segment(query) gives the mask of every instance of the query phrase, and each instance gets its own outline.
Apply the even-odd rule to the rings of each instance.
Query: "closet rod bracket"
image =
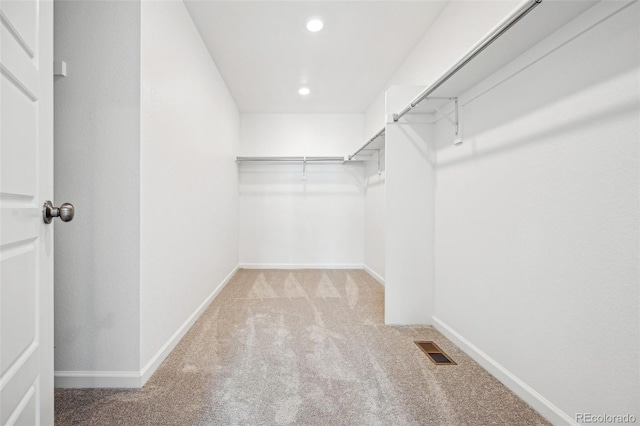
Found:
[[[460,109],[459,101],[457,96],[454,101],[455,121],[455,133],[453,141],[454,145],[460,145],[463,141],[461,133],[462,119],[462,115]]]
[[[306,166],[307,162],[306,157],[303,157],[303,163],[302,176],[301,180],[306,181]]]
[[[427,98],[424,98],[424,100],[431,104],[438,114],[443,118],[453,125],[454,132],[453,139],[453,145],[460,145],[462,142],[462,136],[461,132],[462,122],[462,114],[460,114],[460,104],[457,97],[443,98],[432,96]],[[436,99],[442,99],[453,102],[453,120],[449,116],[450,113],[441,112],[443,111],[434,103],[430,102]]]
[[[438,114],[443,118],[450,122],[454,127],[454,137],[453,141],[454,145],[462,144],[463,141],[461,136],[461,132],[462,118],[460,108],[459,101],[457,97],[450,97],[446,98],[438,97],[428,97],[424,99],[431,104]],[[452,101],[454,105],[453,109],[454,117],[455,118],[451,119],[448,114],[443,112],[439,107],[430,101],[436,99],[443,99],[447,100]]]

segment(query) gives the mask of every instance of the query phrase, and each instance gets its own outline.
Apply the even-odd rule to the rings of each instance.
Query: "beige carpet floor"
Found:
[[[454,425],[548,425],[542,417],[435,330],[429,327],[383,326],[384,288],[362,270],[240,270],[205,312],[144,387],[136,390],[100,389],[60,389],[56,391],[56,425]],[[414,340],[433,340],[459,364],[454,366],[435,366],[415,344]]]

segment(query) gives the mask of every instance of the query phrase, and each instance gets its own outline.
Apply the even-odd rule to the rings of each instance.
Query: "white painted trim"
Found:
[[[365,264],[363,269],[377,281],[381,284],[384,285],[385,285],[385,279],[379,274]]]
[[[200,316],[231,279],[238,270],[240,266],[236,266],[223,280],[217,287],[176,331],[168,340],[148,362],[142,369],[140,373],[141,379],[141,387],[145,384],[165,359],[171,352]]]
[[[572,418],[557,407],[496,361],[442,321],[434,316],[433,323],[436,329],[460,348],[491,374],[543,416],[554,425],[569,425],[573,426],[578,425]]]
[[[364,269],[364,264],[270,264],[272,263],[264,264],[242,263],[239,266],[239,268],[244,269]]]
[[[55,380],[55,387],[60,388],[141,388],[148,380],[204,311],[231,279],[240,267],[236,266],[177,330],[140,371],[58,371],[54,372]]]
[[[136,371],[56,371],[54,374],[54,384],[56,388],[139,388],[142,386],[140,372]]]

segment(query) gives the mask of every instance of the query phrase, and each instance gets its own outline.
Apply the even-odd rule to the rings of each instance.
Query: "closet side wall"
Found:
[[[365,163],[365,168],[364,221],[365,225],[364,236],[364,261],[365,269],[380,282],[384,284],[385,276],[385,233],[386,201],[386,171],[385,150],[384,148],[377,152],[373,152],[372,158]],[[380,156],[379,165],[378,164],[378,155]]]
[[[265,164],[243,163],[239,166],[240,220],[240,266],[273,268],[282,267],[362,267],[364,248],[364,165],[360,163],[325,165],[308,164],[306,168],[306,180],[302,180],[303,164]],[[363,138],[363,114],[256,114],[241,114],[241,155],[250,156],[346,156]]]
[[[443,119],[437,126],[439,161],[436,177],[436,326],[556,424],[573,424],[577,412],[624,414],[638,410],[639,345],[638,198],[638,68],[632,63],[638,59],[638,28],[629,30],[635,35],[623,43],[612,28],[593,40],[594,45],[570,43],[562,53],[567,59],[551,59],[520,77],[464,107],[463,146],[453,148],[451,126]],[[447,55],[460,56],[513,9],[514,2],[452,2],[389,83],[430,85],[449,65]],[[372,134],[385,123],[382,92],[366,111],[366,134]],[[624,14],[637,23],[638,12],[628,8]],[[615,7],[616,2],[601,2],[596,6]],[[613,44],[602,48],[605,39]]]
[[[234,161],[238,146],[239,113],[229,92],[182,1],[146,1],[142,3],[141,100],[141,255],[140,288],[141,310],[141,345],[140,363],[144,380],[159,364],[238,265],[238,214],[237,171]]]
[[[433,148],[433,125],[424,123],[425,118],[418,114],[413,114],[397,123],[388,123],[386,129],[386,164],[388,173],[386,178],[385,247],[385,324],[398,325],[431,325],[434,311],[434,222],[435,154]],[[396,106],[404,104],[402,93],[406,87],[393,87],[387,94],[387,108],[391,111],[396,110]]]
[[[55,154],[55,203],[71,202],[76,207],[76,215],[69,224],[54,220],[55,234],[55,356],[56,386],[90,386],[98,375],[135,374],[139,369],[139,330],[140,156],[140,4],[136,2],[59,1],[55,3],[55,60],[67,62],[67,77],[55,77]]]
[[[464,145],[457,147],[451,145],[451,126],[443,120],[438,124],[439,139],[436,202],[436,324],[483,359],[485,366],[491,359],[510,372],[502,379],[519,379],[545,399],[548,411],[554,406],[570,420],[580,413],[631,414],[640,417],[639,241],[640,211],[639,154],[640,36],[638,3],[562,45],[567,38],[554,35],[546,43],[561,46],[525,69],[526,61],[520,61],[522,71],[470,102],[464,101]],[[571,24],[582,31],[608,15],[603,2],[597,15],[592,9]],[[498,82],[509,75],[503,70]]]

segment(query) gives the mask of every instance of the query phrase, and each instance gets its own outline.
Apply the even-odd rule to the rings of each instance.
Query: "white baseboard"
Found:
[[[554,425],[578,425],[573,419],[496,361],[435,316],[434,315],[433,320],[434,327],[441,333],[455,344],[507,387],[537,411]]]
[[[54,384],[56,388],[139,388],[142,386],[141,381],[141,374],[137,371],[56,371],[54,374]]]
[[[204,311],[230,280],[240,267],[236,266],[177,330],[140,371],[58,371],[54,372],[55,382],[55,387],[60,388],[141,388],[148,380]]]
[[[240,269],[364,269],[364,264],[278,264],[266,263],[262,264],[246,263],[241,263],[239,266]]]
[[[383,285],[385,284],[385,279],[379,274],[364,264],[263,264],[241,263],[238,269],[285,269],[283,270],[292,269],[353,269],[364,270],[372,276],[378,282]]]
[[[189,317],[147,363],[142,369],[140,373],[141,377],[141,387],[145,384],[165,359],[171,352],[200,316],[211,303],[214,299],[232,278],[239,268],[237,265],[223,280],[217,287]]]
[[[379,274],[365,264],[364,266],[364,270],[380,283],[380,284],[385,285],[385,279]]]

